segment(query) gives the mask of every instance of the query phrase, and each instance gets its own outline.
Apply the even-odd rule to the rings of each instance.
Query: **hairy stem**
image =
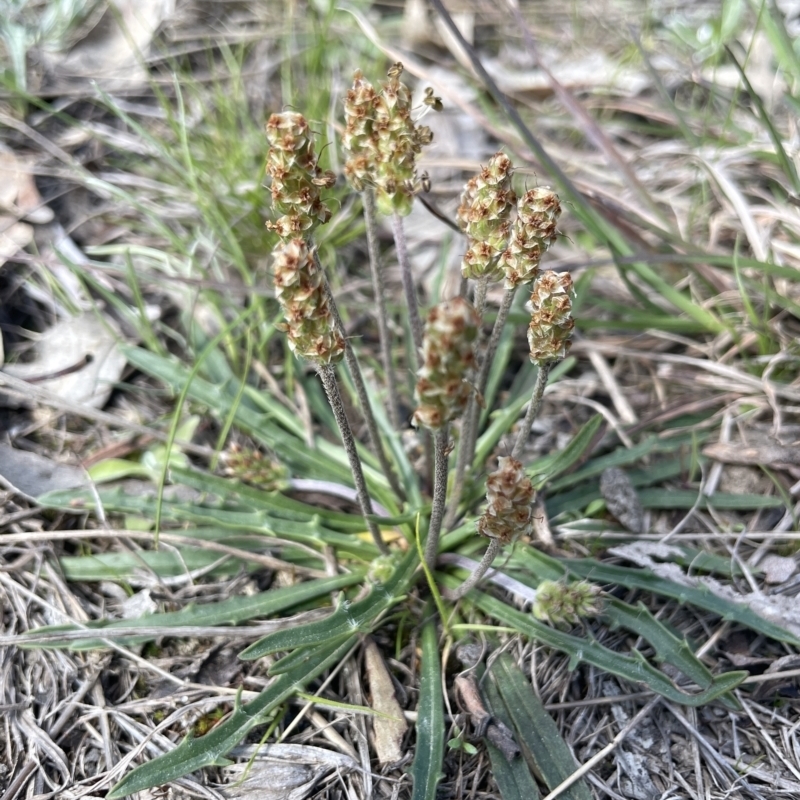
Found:
[[[480,411],[480,401],[483,397],[494,356],[514,299],[516,288],[506,291],[497,316],[481,365],[475,384],[475,391],[470,397],[463,421],[452,494],[444,526],[447,531],[455,524],[459,505],[463,492],[466,474],[474,457]],[[484,285],[483,297],[485,302],[485,284],[483,280],[479,286]]]
[[[446,425],[434,434],[434,479],[431,514],[425,548],[425,562],[433,570],[438,554],[439,539],[446,499],[448,472],[448,457],[447,452],[448,438],[448,426]]]
[[[542,401],[552,363],[548,363],[540,364],[536,381],[528,408],[520,431],[512,452],[512,458],[519,460],[525,444],[529,437],[531,428],[541,406]]]
[[[392,229],[397,251],[397,255],[401,270],[404,289],[413,339],[417,357],[416,369],[420,367],[423,333],[423,328],[419,312],[416,290],[409,260],[406,239],[402,217],[395,212],[392,216]]]
[[[366,483],[357,452],[354,437],[345,413],[335,376],[335,371],[333,365],[320,365],[317,370],[338,426],[349,462],[354,481],[360,508],[374,542],[381,553],[385,554],[389,553],[389,549],[382,539],[379,528],[375,522],[370,519],[374,512],[367,490]]]
[[[500,543],[498,539],[490,539],[488,546],[481,561],[469,577],[459,586],[453,590],[445,588],[441,590],[442,596],[446,599],[452,601],[458,600],[465,596],[471,589],[475,587],[491,566],[501,548]]]
[[[387,406],[390,420],[395,431],[399,431],[401,427],[396,379],[391,354],[391,340],[386,305],[386,296],[383,275],[380,267],[377,237],[377,220],[374,193],[371,187],[366,187],[362,193],[362,200],[366,227],[368,251],[373,288],[377,310],[381,351],[387,390]]]
[[[359,363],[346,335],[343,322],[340,316],[327,279],[325,279],[324,286],[327,301],[337,329],[343,337],[345,344],[344,358],[351,376],[366,425],[371,449],[378,459],[381,469],[394,493],[399,497],[403,498],[404,494],[391,467],[383,449],[377,425],[371,406],[368,394]],[[317,266],[321,269],[316,251],[315,258]]]

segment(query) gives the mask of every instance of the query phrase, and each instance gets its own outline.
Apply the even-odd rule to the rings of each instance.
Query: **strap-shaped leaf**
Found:
[[[306,684],[330,666],[342,660],[356,639],[352,638],[336,647],[321,646],[293,671],[278,677],[253,700],[245,705],[237,704],[235,711],[227,720],[202,737],[185,739],[173,750],[136,768],[118,783],[107,796],[108,800],[115,800],[146,789],[164,784],[202,768],[216,763],[241,742],[251,729],[262,722],[268,713],[291,696],[299,688]]]
[[[479,592],[474,591],[468,596],[481,610],[519,632],[565,653],[571,657],[570,668],[583,661],[592,664],[607,672],[635,683],[643,683],[654,691],[675,702],[693,706],[700,706],[729,692],[743,681],[749,674],[744,671],[729,672],[715,678],[710,686],[697,694],[689,694],[676,687],[668,677],[650,664],[636,651],[628,655],[613,651],[594,641],[574,636],[555,629],[535,619],[532,615],[519,612],[501,601]],[[443,580],[455,586],[456,582],[449,576],[444,576]]]
[[[492,767],[492,774],[498,786],[503,800],[539,800],[540,796],[539,790],[525,759],[518,755],[509,762],[505,755],[487,739],[485,740]],[[493,680],[485,680],[481,687],[487,707],[493,717],[503,723],[509,730],[513,730],[511,719]]]
[[[369,595],[364,599],[354,603],[343,601],[330,616],[322,620],[268,635],[243,651],[239,657],[245,660],[251,660],[280,651],[289,651],[303,647],[311,647],[343,636],[369,632],[378,617],[396,603],[398,599],[409,590],[411,578],[418,565],[418,558],[415,550],[410,550],[386,583],[375,585]]]
[[[143,629],[143,634],[126,636],[125,641],[126,646],[152,641],[156,636],[147,633],[148,628],[181,628],[202,626],[235,625],[253,618],[273,615],[354,584],[364,578],[358,573],[349,573],[329,578],[313,580],[245,597],[232,597],[222,601],[197,606],[191,605],[177,612],[156,613],[128,620],[89,622],[84,627],[100,633],[106,638],[113,637],[115,631],[121,629],[130,630]],[[73,650],[84,650],[109,646],[102,638],[73,639],[62,641],[26,642],[26,637],[49,633],[82,630],[74,625],[36,627],[19,638],[18,646],[49,648],[66,647]]]
[[[445,740],[445,727],[442,685],[442,675],[438,649],[438,639],[435,621],[431,619],[424,625],[422,633],[422,653],[420,673],[420,694],[416,726],[416,751],[412,767],[413,789],[412,800],[436,800],[436,788],[442,777],[442,763]]]
[[[689,604],[718,615],[724,619],[734,621],[778,641],[800,645],[800,638],[779,626],[764,619],[746,606],[717,596],[702,586],[687,586],[655,575],[646,569],[603,564],[595,559],[571,559],[557,560],[531,548],[514,555],[515,561],[541,578],[559,579],[567,575],[577,578],[585,578],[596,583],[624,586],[630,589],[639,589],[675,599],[679,602]]]
[[[534,692],[530,684],[508,653],[503,653],[494,662],[488,674],[488,680],[493,683],[500,695],[515,732],[517,742],[531,767],[551,790],[568,778],[577,768],[573,754],[562,738],[556,725]],[[581,781],[568,788],[562,795],[565,800],[593,800],[587,783]]]

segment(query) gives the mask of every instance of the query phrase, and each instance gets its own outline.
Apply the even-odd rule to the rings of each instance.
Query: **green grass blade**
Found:
[[[290,651],[297,648],[310,647],[348,634],[368,632],[378,617],[396,603],[399,598],[407,593],[411,580],[419,562],[416,553],[412,549],[396,568],[394,573],[386,583],[375,585],[369,595],[364,599],[352,604],[346,601],[341,602],[336,610],[326,619],[268,635],[244,650],[239,657],[245,660],[251,660],[280,651]]]
[[[351,638],[336,647],[320,647],[293,671],[277,677],[268,688],[259,694],[257,698],[244,705],[237,703],[233,714],[224,722],[200,738],[186,738],[173,750],[136,768],[112,788],[107,796],[108,800],[118,800],[140,791],[162,785],[202,768],[214,765],[244,739],[248,732],[263,721],[268,713],[290,697],[300,687],[304,686],[329,667],[342,660],[355,641]]]
[[[143,629],[143,635],[135,635],[125,638],[126,647],[151,641],[156,637],[146,633],[147,629],[171,627],[178,629],[186,627],[229,625],[233,626],[257,617],[265,617],[277,614],[352,585],[364,578],[360,573],[349,573],[330,578],[313,580],[287,587],[271,590],[247,597],[234,597],[218,602],[199,606],[191,605],[177,612],[156,613],[129,620],[89,622],[82,627],[101,633],[107,638],[118,629]],[[109,646],[101,638],[91,638],[61,642],[49,641],[43,644],[25,642],[26,636],[35,636],[40,634],[79,630],[76,625],[34,627],[18,640],[19,647],[67,648],[73,650],[84,650]]]
[[[530,684],[508,653],[503,653],[494,662],[487,678],[498,691],[512,724],[517,742],[530,766],[551,790],[560,784],[576,770],[577,766],[572,752],[562,738],[556,725],[534,692]],[[586,781],[578,781],[561,795],[566,800],[592,800],[592,796]]]
[[[422,653],[420,672],[420,693],[416,726],[416,749],[411,772],[413,780],[413,789],[412,800],[436,800],[436,788],[442,777],[442,762],[444,750],[446,725],[444,715],[441,667],[436,624],[434,620],[429,620],[423,628],[421,637]]]

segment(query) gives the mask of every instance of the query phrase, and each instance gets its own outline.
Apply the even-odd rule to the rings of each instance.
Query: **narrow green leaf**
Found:
[[[280,651],[290,651],[297,648],[310,647],[347,635],[369,632],[381,614],[393,606],[410,589],[410,582],[419,562],[415,551],[411,549],[386,583],[375,585],[367,597],[355,603],[343,600],[330,616],[322,620],[271,634],[256,642],[242,652],[239,657],[245,660],[251,660]]]
[[[112,638],[116,629],[141,629],[172,627],[236,625],[254,618],[274,615],[351,585],[363,579],[361,573],[349,573],[329,578],[312,580],[284,588],[272,589],[249,597],[232,597],[222,601],[198,606],[193,604],[177,612],[156,613],[129,620],[88,622],[84,627],[92,631],[100,631],[105,638]],[[49,632],[72,631],[80,629],[75,625],[46,626],[33,629],[19,638],[18,646],[23,647],[42,647],[47,648],[66,647],[75,651],[107,646],[102,639],[94,638],[67,641],[62,643],[50,641],[43,644],[25,642],[26,637]],[[151,641],[156,637],[146,634],[126,637],[125,646]]]
[[[174,749],[159,757],[136,768],[112,788],[107,796],[108,800],[118,800],[140,791],[165,784],[204,767],[213,765],[240,743],[251,729],[262,722],[270,712],[287,699],[300,687],[304,686],[330,666],[342,660],[355,641],[354,637],[336,647],[323,646],[314,651],[308,658],[293,671],[278,677],[252,701],[244,705],[237,703],[234,712],[228,719],[200,738],[186,738]]]
[[[283,674],[291,671],[309,657],[321,643],[323,643],[327,646],[334,646],[339,643],[343,642],[349,638],[351,634],[347,633],[337,635],[323,642],[316,642],[311,645],[300,647],[290,652],[285,656],[277,660],[269,667],[268,672],[270,676]],[[244,657],[241,653],[239,657]]]
[[[716,614],[726,620],[734,621],[778,641],[800,645],[800,638],[763,618],[744,605],[730,601],[715,595],[701,584],[694,587],[685,585],[656,576],[646,569],[617,566],[604,564],[594,559],[570,559],[558,560],[532,549],[521,550],[514,555],[514,560],[523,568],[531,571],[542,579],[548,577],[557,580],[569,575],[575,578],[585,578],[596,583],[624,586],[630,589],[639,589],[675,599],[681,603],[686,603]]]
[[[344,553],[369,560],[377,556],[377,550],[371,541],[363,541],[351,533],[342,533],[332,530],[323,524],[326,512],[322,510],[306,521],[296,521],[285,516],[276,516],[264,510],[239,510],[231,503],[211,499],[205,504],[164,500],[161,518],[175,522],[189,522],[203,526],[216,526],[232,531],[260,533],[293,541],[319,549],[326,544],[337,547]],[[120,486],[113,489],[98,490],[97,494],[87,491],[66,491],[52,492],[37,498],[37,502],[45,507],[66,508],[75,508],[78,501],[81,508],[94,509],[98,495],[105,510],[122,512],[153,519],[155,506],[154,498],[136,494],[128,494]]]
[[[515,757],[510,763],[502,752],[486,738],[485,743],[490,757],[492,768],[492,775],[497,783],[503,800],[539,800],[540,796],[538,787],[527,765],[525,758]],[[485,680],[481,687],[487,707],[493,717],[503,723],[509,730],[513,730],[512,721],[493,680]]]
[[[668,663],[674,666],[703,689],[708,688],[713,683],[713,677],[710,671],[694,654],[686,640],[676,636],[664,625],[653,616],[643,603],[633,606],[612,598],[606,600],[603,615],[613,628],[622,627],[637,634],[647,641],[656,651],[656,660]]]
[[[562,738],[555,723],[545,709],[529,683],[508,653],[503,653],[494,662],[488,674],[488,678],[499,692],[516,734],[516,739],[532,769],[541,776],[545,784],[552,790],[572,774],[577,767],[573,754]],[[565,800],[593,800],[587,784],[582,780],[565,790],[562,796]]]
[[[413,789],[412,800],[436,800],[436,788],[442,777],[442,762],[444,751],[446,725],[444,715],[441,666],[439,657],[438,638],[435,620],[431,619],[423,627],[421,640],[422,650],[420,673],[420,694],[417,712],[416,731],[416,749],[411,772],[413,780]]]
[[[709,687],[698,693],[689,694],[678,689],[668,677],[650,664],[636,651],[629,655],[613,651],[593,641],[562,632],[537,620],[530,614],[523,614],[499,600],[474,590],[469,597],[481,610],[523,634],[569,655],[573,666],[582,661],[589,663],[607,672],[637,684],[643,684],[663,696],[676,702],[691,706],[700,706],[729,692],[745,679],[749,673],[742,671],[725,673],[715,679]],[[444,575],[441,580],[455,587],[456,581],[450,576]]]

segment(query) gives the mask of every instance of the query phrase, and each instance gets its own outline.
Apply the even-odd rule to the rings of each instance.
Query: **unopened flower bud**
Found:
[[[601,591],[599,587],[587,581],[581,581],[569,584],[560,582],[545,580],[538,585],[532,611],[536,618],[557,626],[573,624],[584,618],[597,616],[602,610]]]
[[[252,448],[244,448],[234,444],[229,447],[222,456],[225,474],[243,482],[269,492],[280,491],[286,484],[287,470],[283,465],[276,461],[267,458],[259,451]]]

